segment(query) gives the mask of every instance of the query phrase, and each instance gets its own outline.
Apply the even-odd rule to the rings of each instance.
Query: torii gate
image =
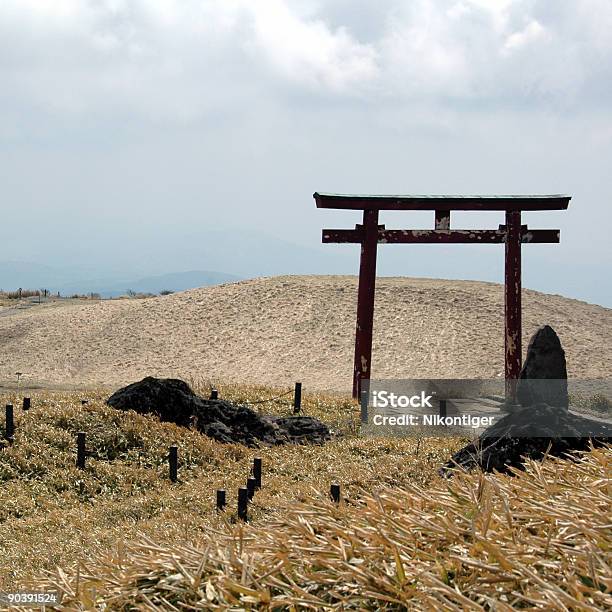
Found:
[[[353,397],[360,397],[363,380],[370,380],[377,248],[378,243],[445,244],[482,244],[505,243],[505,364],[506,396],[514,402],[516,383],[522,366],[521,333],[521,243],[559,243],[561,232],[557,229],[541,229],[529,230],[526,225],[521,225],[521,211],[566,210],[572,196],[562,195],[491,196],[401,195],[351,195],[314,192],[317,208],[363,210],[363,223],[352,230],[323,229],[322,243],[361,243],[353,381]],[[434,230],[387,230],[384,225],[377,225],[380,210],[435,210]],[[452,210],[467,211],[505,211],[506,224],[492,230],[451,229],[450,219]]]

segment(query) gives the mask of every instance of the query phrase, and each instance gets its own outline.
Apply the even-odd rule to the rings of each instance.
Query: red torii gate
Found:
[[[515,385],[520,373],[522,361],[521,338],[521,243],[559,243],[560,230],[542,229],[529,230],[526,225],[521,225],[521,211],[566,210],[572,196],[562,195],[451,196],[443,195],[351,195],[314,192],[317,208],[363,210],[363,225],[356,225],[354,230],[323,229],[322,243],[361,243],[353,383],[353,397],[360,397],[363,380],[370,380],[377,248],[378,243],[447,244],[482,244],[505,243],[505,364],[506,394],[509,399],[515,400]],[[388,230],[377,222],[380,210],[435,210],[434,230]],[[495,230],[451,229],[450,216],[452,210],[465,211],[505,211],[506,223]]]

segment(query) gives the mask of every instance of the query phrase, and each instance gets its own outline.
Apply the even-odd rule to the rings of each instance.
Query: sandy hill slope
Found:
[[[31,309],[0,317],[0,381],[15,381],[14,372],[24,371],[28,380],[46,384],[75,385],[118,385],[149,375],[261,383],[282,386],[301,380],[307,389],[349,391],[351,384],[357,278],[345,276],[285,276],[245,281],[142,300],[122,300],[70,305],[61,308]],[[501,285],[480,282],[401,278],[380,278],[377,287],[373,370],[376,377],[497,377],[503,372],[503,289]],[[612,375],[612,310],[571,299],[527,290],[524,294],[524,347],[535,328],[547,322],[557,330],[566,350],[570,377],[607,377]]]

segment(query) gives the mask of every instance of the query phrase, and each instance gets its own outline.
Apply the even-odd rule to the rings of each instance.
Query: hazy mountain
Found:
[[[94,235],[57,235],[52,245],[34,241],[28,252],[29,262],[0,262],[0,289],[31,288],[46,288],[63,294],[96,292],[105,295],[119,295],[128,289],[145,292],[157,292],[163,289],[180,290],[246,278],[288,274],[355,273],[358,269],[358,245],[334,247],[319,244],[320,234],[313,238],[313,247],[305,246],[260,232],[245,230],[211,230],[199,232],[187,227],[161,233],[152,232],[134,235],[123,234],[122,227],[114,230],[114,242],[111,249],[108,245],[108,233],[102,231]]]
[[[28,289],[51,288],[69,281],[72,273],[69,269],[55,268],[49,266],[30,262],[12,261],[0,262],[0,290],[14,290],[20,288]]]
[[[0,289],[8,291],[20,288],[29,289],[49,289],[53,294],[59,291],[62,295],[98,293],[105,297],[113,297],[124,294],[129,290],[141,293],[158,293],[163,290],[179,291],[240,280],[239,276],[221,272],[200,270],[162,274],[129,279],[112,274],[95,278],[88,274],[86,269],[57,267],[29,262],[0,262]]]
[[[131,233],[124,228],[100,228],[97,233],[56,234],[51,244],[44,235],[34,237],[28,244],[27,252],[30,263],[10,261],[0,262],[0,289],[44,288],[65,293],[97,292],[106,295],[117,295],[128,290],[154,292],[164,289],[176,290],[246,278],[287,274],[357,274],[359,267],[359,245],[321,245],[320,229],[313,233],[306,246],[262,232],[240,229],[208,229],[200,232],[187,224],[164,228],[148,228],[147,232]],[[404,275],[453,279],[470,279],[503,283],[504,251],[491,245],[380,245],[376,270],[379,276]],[[611,284],[603,282],[594,283],[587,265],[562,255],[557,245],[527,245],[523,250],[523,287],[565,295],[610,307],[612,303]],[[215,271],[198,273],[205,275],[201,282],[198,278],[163,282],[163,275],[173,275],[182,270]],[[0,245],[0,256],[9,259],[21,251],[19,245],[11,243]],[[351,227],[349,220],[324,219],[321,224],[327,227]]]
[[[131,233],[121,227],[111,229],[101,228],[97,234],[81,233],[74,235],[57,235],[51,245],[44,237],[28,251],[28,260],[35,262],[43,262],[48,266],[73,269],[76,260],[86,273],[74,274],[70,280],[76,281],[87,278],[130,280],[185,270],[207,270],[220,271],[245,278],[286,274],[354,273],[358,270],[359,247],[355,245],[322,245],[320,230],[313,234],[307,246],[262,232],[240,229],[209,229],[201,231],[188,226],[175,228],[170,226],[164,229],[153,228],[141,233]]]
[[[87,286],[82,284],[66,285],[60,291],[65,294],[81,292],[87,293],[92,292],[98,293],[103,297],[115,297],[126,294],[129,290],[139,293],[159,293],[164,290],[169,290],[174,292],[240,280],[239,276],[212,271],[188,271],[147,277],[132,281],[117,282],[112,285],[92,289],[78,290],[78,287]]]

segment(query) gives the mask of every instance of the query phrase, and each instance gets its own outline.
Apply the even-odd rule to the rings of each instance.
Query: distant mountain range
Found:
[[[149,276],[130,280],[123,280],[111,277],[88,280],[77,280],[82,273],[78,270],[59,268],[24,262],[0,262],[0,289],[6,291],[20,288],[29,289],[47,289],[53,293],[64,295],[97,293],[104,297],[116,297],[131,291],[138,293],[159,293],[164,290],[173,291],[180,291],[205,286],[221,284],[241,280],[239,276],[222,272],[198,270]]]
[[[345,249],[318,244],[320,234],[311,248],[255,231],[242,230],[224,231],[219,230],[197,231],[192,228],[185,228],[170,239],[162,234],[132,235],[126,236],[117,230],[111,243],[104,232],[86,237],[78,233],[71,235],[57,235],[51,245],[43,239],[29,241],[26,251],[2,245],[5,255],[0,254],[0,290],[14,290],[19,288],[40,289],[44,288],[63,295],[97,293],[106,298],[124,294],[128,291],[157,293],[165,289],[176,291],[250,278],[288,274],[355,273],[358,268],[358,247],[354,244],[349,255]],[[9,253],[19,253],[14,261]]]
[[[116,297],[120,295],[124,295],[129,291],[140,293],[152,293],[157,294],[163,291],[181,291],[206,286],[222,284],[241,280],[239,276],[213,271],[206,271],[197,270],[193,271],[181,272],[146,277],[131,281],[116,282],[111,285],[95,289],[81,289],[88,284],[78,283],[64,285],[58,290],[62,293],[67,295],[77,293],[98,293],[103,297]]]
[[[99,293],[104,296],[122,295],[128,290],[156,293],[164,289],[176,291],[243,279],[283,275],[340,274],[357,274],[359,269],[359,244],[321,244],[321,230],[312,231],[308,238],[308,246],[255,230],[197,228],[186,224],[164,228],[147,228],[146,232],[133,232],[124,227],[102,228],[96,233],[75,232],[69,227],[50,236],[35,233],[24,243],[20,237],[6,236],[0,245],[0,289],[44,288],[67,295],[78,293]],[[477,245],[386,245],[378,250],[377,276],[418,276],[442,279],[470,279],[503,283],[503,250]],[[599,281],[588,264],[561,255],[554,245],[531,245],[523,251],[523,287],[564,295],[612,307],[612,284]],[[321,224],[335,226],[336,220],[327,218]],[[343,220],[337,223],[342,227],[347,221]]]

